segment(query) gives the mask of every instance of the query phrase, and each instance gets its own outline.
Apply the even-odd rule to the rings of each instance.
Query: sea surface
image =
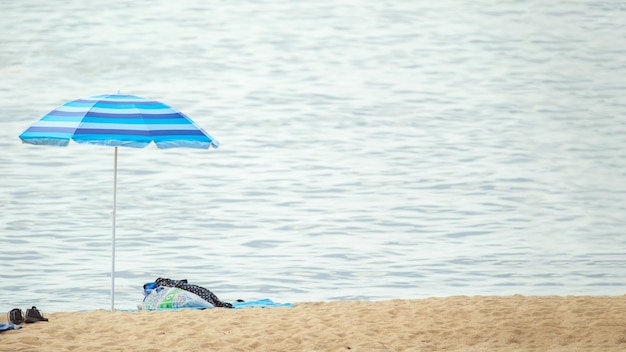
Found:
[[[278,302],[403,299],[461,295],[626,295],[626,3],[619,1],[376,1],[372,0],[290,1],[111,0],[106,2],[21,0],[0,2],[0,311],[36,306],[44,312],[110,309],[112,257],[113,148],[72,144],[65,148],[22,144],[17,135],[52,109],[74,99],[119,92],[159,100],[181,110],[221,142],[218,150],[120,148],[118,157],[115,274],[115,309],[134,309],[143,299],[142,285],[159,277],[180,278],[209,289],[225,301],[269,298]]]

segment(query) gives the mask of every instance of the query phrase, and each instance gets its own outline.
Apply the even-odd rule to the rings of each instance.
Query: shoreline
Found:
[[[38,307],[49,321],[23,325],[22,329],[1,332],[1,351],[234,351],[528,351],[626,351],[626,296],[514,296],[454,296],[442,298],[400,299],[373,301],[300,302],[291,307],[189,310],[123,311],[60,312],[46,314],[44,307]],[[8,317],[4,314],[0,321],[6,322]]]

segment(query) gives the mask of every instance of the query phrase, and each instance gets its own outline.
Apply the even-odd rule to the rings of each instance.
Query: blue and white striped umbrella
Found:
[[[115,95],[102,95],[71,101],[51,111],[21,134],[19,138],[25,143],[40,145],[67,146],[71,140],[80,143],[102,145],[115,147],[114,160],[114,181],[112,227],[111,311],[114,311],[115,271],[115,233],[117,166],[118,147],[144,148],[153,142],[159,148],[175,148],[180,147],[206,149],[219,146],[218,142],[184,114],[163,103],[135,96],[117,94]]]
[[[19,136],[23,142],[33,144],[67,146],[70,140],[81,143],[142,148],[153,142],[160,148],[168,148],[183,147],[207,149],[211,146],[218,147],[218,142],[184,114],[163,103],[135,96],[134,95],[103,95],[71,101],[51,111]]]

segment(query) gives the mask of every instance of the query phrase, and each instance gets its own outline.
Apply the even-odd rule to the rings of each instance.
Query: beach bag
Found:
[[[212,304],[203,299],[199,296],[191,292],[179,288],[171,287],[156,287],[149,291],[149,293],[144,289],[147,294],[144,299],[142,305],[142,309],[152,310],[161,309],[202,308],[215,308]]]

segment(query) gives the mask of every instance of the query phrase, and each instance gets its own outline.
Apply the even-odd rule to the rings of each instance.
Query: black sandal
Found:
[[[14,324],[17,325],[22,324],[24,321],[24,316],[21,309],[17,308],[13,308],[8,314],[8,320]]]
[[[28,323],[34,323],[40,321],[48,321],[48,319],[43,317],[39,310],[34,306],[32,306],[32,308],[26,310],[25,318],[25,322]]]

